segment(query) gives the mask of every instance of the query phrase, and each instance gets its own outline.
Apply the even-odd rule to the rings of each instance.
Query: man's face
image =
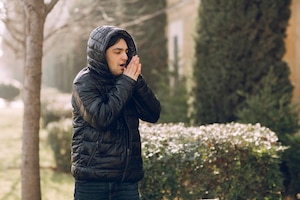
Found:
[[[106,58],[109,68],[110,72],[115,76],[118,76],[122,74],[126,66],[126,62],[128,59],[128,54],[127,56],[128,51],[128,47],[126,41],[123,39],[118,40],[113,46],[109,47],[106,52]]]

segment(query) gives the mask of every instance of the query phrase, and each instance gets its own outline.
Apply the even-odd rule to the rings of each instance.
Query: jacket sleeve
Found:
[[[123,108],[126,104],[129,98],[131,98],[134,87],[135,87],[136,81],[124,75],[121,75],[116,82],[115,86],[109,91],[107,91],[107,95],[103,98],[97,88],[94,82],[90,81],[77,80],[74,84],[74,88],[77,92],[82,105],[81,106],[84,110],[80,108],[80,105],[76,105],[80,111],[82,116],[89,124],[98,129],[104,130],[108,128],[115,120],[120,114]],[[88,116],[90,117],[83,117]]]
[[[153,123],[157,122],[160,116],[161,108],[160,103],[157,97],[156,97],[151,89],[141,75],[140,75],[137,81],[137,82],[133,96],[133,100],[135,103],[139,116],[140,119],[144,121]]]

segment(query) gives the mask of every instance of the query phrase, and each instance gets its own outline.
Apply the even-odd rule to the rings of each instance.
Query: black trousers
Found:
[[[74,200],[139,200],[138,183],[122,183],[110,182],[88,181],[75,181],[74,198]]]

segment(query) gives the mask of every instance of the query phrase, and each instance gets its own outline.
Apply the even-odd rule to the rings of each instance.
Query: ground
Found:
[[[13,102],[8,106],[2,101],[0,101],[0,139],[1,143],[0,148],[0,200],[16,200],[21,199],[21,179],[20,177],[21,173],[20,169],[21,165],[22,129],[22,125],[23,107],[20,101]],[[62,173],[55,171],[55,164],[52,151],[46,140],[47,134],[45,130],[40,130],[40,155],[41,177],[42,200],[60,200],[73,199],[73,179],[70,173]]]

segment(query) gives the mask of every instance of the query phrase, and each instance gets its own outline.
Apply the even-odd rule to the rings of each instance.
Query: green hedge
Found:
[[[280,157],[285,148],[279,145],[275,133],[266,128],[259,125],[249,125],[234,123],[229,124],[215,124],[206,126],[194,127],[186,127],[182,124],[164,124],[152,125],[142,124],[141,128],[143,143],[144,166],[146,175],[140,186],[143,199],[173,199],[177,198],[182,199],[195,199],[208,198],[231,199],[279,199],[281,195],[282,185],[282,178],[279,167]]]
[[[72,116],[71,98],[71,94],[62,93],[59,91],[53,88],[43,88],[41,94],[41,109],[42,127],[46,127],[48,123],[58,121],[61,119],[66,118],[71,118]]]
[[[64,172],[70,172],[71,162],[71,150],[72,124],[72,120],[70,119],[61,119],[60,121],[54,122],[49,123],[46,128],[48,133],[48,142],[52,149],[54,153],[54,156],[57,170]]]
[[[143,153],[145,174],[145,178],[140,183],[140,191],[143,199],[196,199],[207,198],[232,199],[280,199],[282,189],[282,176],[279,167],[281,160],[281,155],[285,148],[278,143],[275,133],[264,127],[258,124],[250,125],[234,123],[226,124],[215,124],[206,126],[194,127],[186,127],[182,124],[157,124],[153,125],[141,123],[140,131],[141,131]],[[57,161],[58,168],[69,172],[70,166],[70,158],[69,153],[71,134],[71,120],[64,120],[59,123],[55,123],[48,126],[49,136],[49,141],[55,153]]]
[[[298,134],[294,134],[296,135],[292,135],[288,136],[287,141],[288,139],[289,148],[285,151],[282,159],[283,161],[282,167],[286,177],[284,181],[286,186],[285,190],[285,194],[286,193],[290,195],[295,199],[300,199],[300,135]]]
[[[21,88],[20,84],[16,81],[12,81],[8,82],[1,82],[0,85],[0,98],[3,98],[5,101],[10,102],[14,100],[21,92]]]

